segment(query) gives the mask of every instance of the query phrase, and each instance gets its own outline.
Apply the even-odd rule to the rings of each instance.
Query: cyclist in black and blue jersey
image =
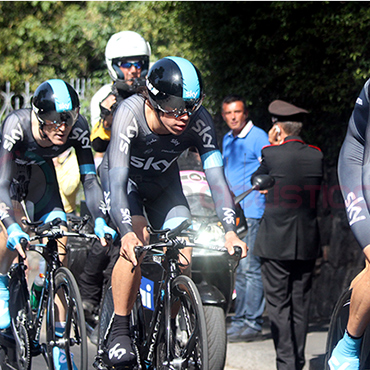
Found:
[[[149,236],[146,227],[149,222],[154,229],[173,228],[186,219],[191,219],[188,203],[182,191],[177,160],[181,153],[189,147],[196,147],[200,155],[206,176],[209,183],[218,216],[225,230],[225,245],[232,255],[234,251],[233,246],[242,246],[242,257],[246,257],[247,249],[246,244],[237,237],[236,232],[234,202],[224,177],[222,157],[217,145],[214,123],[209,113],[202,105],[203,97],[203,87],[200,73],[196,67],[186,59],[175,57],[166,57],[156,62],[149,71],[146,86],[140,93],[136,94],[120,103],[113,118],[112,139],[103,160],[100,173],[103,187],[110,205],[110,214],[121,235],[120,257],[117,261],[112,274],[112,288],[115,313],[106,361],[110,365],[122,365],[133,361],[134,357],[129,336],[129,316],[139,288],[141,272],[134,251],[135,246],[148,244]],[[191,251],[184,252],[190,262]],[[137,267],[132,272],[133,265]]]
[[[23,238],[29,240],[29,236],[21,226],[20,217],[17,216],[17,202],[24,200],[31,214],[33,221],[41,220],[46,223],[59,216],[62,220],[66,227],[66,217],[60,196],[55,170],[52,159],[70,147],[74,147],[78,160],[81,179],[83,184],[88,207],[95,221],[95,234],[106,244],[104,237],[106,233],[115,236],[116,232],[106,225],[106,211],[104,207],[103,194],[97,179],[93,157],[90,146],[89,127],[85,118],[79,114],[80,103],[76,91],[67,83],[58,79],[52,79],[41,84],[36,90],[32,100],[32,108],[19,109],[9,114],[4,121],[1,127],[0,164],[0,218],[1,222],[0,235],[0,329],[6,329],[10,324],[10,318],[8,306],[9,297],[7,272],[16,255],[16,250],[25,257],[19,241]],[[63,325],[61,321],[59,330],[63,331]],[[56,364],[57,369],[63,368]]]
[[[370,270],[369,266],[370,258],[370,152],[370,78],[365,84],[359,96],[356,101],[355,106],[349,121],[347,133],[339,155],[338,170],[339,181],[347,212],[348,221],[357,241],[362,248],[365,255],[366,267],[351,283],[352,291],[348,321],[345,333],[333,351],[329,362],[330,370],[344,369],[349,370],[358,370],[360,366],[360,349],[364,332],[370,321]]]

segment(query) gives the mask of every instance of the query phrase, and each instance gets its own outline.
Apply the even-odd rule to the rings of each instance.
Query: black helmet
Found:
[[[200,72],[192,63],[185,59],[178,57],[166,57],[154,63],[149,72],[146,85],[148,90],[149,100],[152,106],[156,109],[166,113],[171,113],[177,117],[186,113],[190,115],[196,111],[201,106],[203,99],[203,85]]]
[[[36,89],[32,99],[32,107],[40,123],[41,129],[46,123],[59,124],[64,123],[68,126],[73,126],[77,120],[79,111],[80,103],[77,93],[72,86],[60,79],[52,79],[44,82]]]

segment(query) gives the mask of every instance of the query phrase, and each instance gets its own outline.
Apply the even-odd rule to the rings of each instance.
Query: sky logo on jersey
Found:
[[[4,134],[3,137],[3,145],[4,149],[9,151],[10,152],[18,140],[22,140],[23,138],[23,133],[21,125],[18,122],[15,128],[11,130],[9,134]]]
[[[346,205],[349,221],[349,225],[351,226],[355,223],[362,220],[366,219],[365,215],[361,215],[362,211],[362,205],[358,203],[364,202],[364,198],[360,197],[356,198],[356,195],[352,192],[350,192],[347,197],[345,201],[345,207]],[[364,205],[365,207],[365,202]]]
[[[143,306],[148,309],[154,311],[154,282],[144,277],[141,278],[140,292],[142,303]]]

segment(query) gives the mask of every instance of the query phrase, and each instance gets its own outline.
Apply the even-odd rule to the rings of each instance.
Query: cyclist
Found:
[[[186,59],[175,57],[166,57],[156,62],[149,71],[146,86],[141,92],[123,101],[116,110],[112,126],[112,138],[100,168],[103,187],[109,193],[110,211],[113,220],[121,235],[120,255],[114,267],[112,275],[112,288],[115,314],[108,346],[107,364],[112,366],[127,364],[135,359],[129,336],[129,316],[135,300],[140,283],[140,268],[133,247],[149,243],[149,236],[146,228],[148,221],[155,229],[166,228],[174,228],[184,220],[191,218],[188,204],[182,191],[177,160],[181,153],[191,146],[195,146],[199,152],[216,207],[218,216],[225,229],[225,245],[232,255],[234,245],[242,246],[242,257],[246,257],[247,247],[236,235],[234,203],[223,173],[222,157],[217,145],[214,123],[209,113],[202,105],[203,97],[203,87],[200,73],[196,67]],[[188,267],[182,272],[188,273],[191,255],[188,249],[183,253],[187,256],[181,262]],[[144,209],[148,220],[144,216]]]
[[[91,121],[93,125],[91,136],[92,146],[95,151],[99,153],[104,153],[109,143],[111,133],[110,128],[113,117],[113,113],[119,102],[134,94],[139,86],[143,86],[149,67],[149,60],[151,53],[150,45],[142,36],[135,32],[131,31],[121,31],[111,36],[106,46],[105,53],[105,59],[109,74],[112,79],[112,83],[104,85],[93,97],[90,104],[91,116]],[[98,159],[103,157],[97,153]],[[100,161],[96,159],[98,165]]]
[[[369,93],[370,83],[370,78],[365,84],[356,102],[349,121],[347,133],[340,152],[338,166],[339,181],[347,212],[347,217],[352,230],[365,255],[366,264],[365,269],[351,282],[352,291],[348,323],[344,335],[335,348],[329,361],[330,369],[335,370],[343,369],[350,370],[360,369],[359,357],[363,333],[370,321],[370,300],[369,296],[370,278],[369,262],[370,258],[370,215],[369,211],[370,197],[370,189],[368,184],[370,165],[369,149],[370,137],[369,123],[370,115]]]
[[[21,109],[14,111],[8,115],[1,126],[0,167],[0,217],[2,228],[0,235],[0,329],[4,329],[10,326],[10,318],[8,306],[9,297],[7,272],[16,255],[15,249],[26,258],[19,241],[23,238],[30,240],[16,213],[18,202],[24,199],[28,205],[32,205],[33,211],[28,207],[31,219],[49,222],[57,217],[61,218],[65,227],[67,222],[60,195],[55,170],[52,159],[60,154],[70,147],[74,147],[78,159],[81,178],[84,188],[88,207],[95,220],[95,233],[106,246],[105,233],[111,234],[114,238],[116,232],[107,226],[102,191],[97,179],[92,153],[90,145],[88,124],[85,118],[79,114],[80,103],[76,91],[67,83],[58,79],[52,79],[44,82],[37,88],[32,99],[32,108]],[[61,322],[57,324],[59,332],[63,332],[62,316]]]
[[[91,101],[91,121],[94,125],[91,136],[92,146],[95,151],[95,163],[98,167],[110,140],[113,113],[119,102],[134,94],[139,85],[143,85],[148,71],[151,51],[149,43],[138,33],[131,31],[121,31],[111,36],[106,46],[105,53],[105,58],[109,73],[112,79],[113,83],[105,85],[94,95]],[[95,326],[105,277],[110,275],[113,265],[118,254],[118,248],[113,248],[108,252],[99,242],[95,242],[92,246],[83,271],[80,275],[78,281],[86,319],[90,325]]]

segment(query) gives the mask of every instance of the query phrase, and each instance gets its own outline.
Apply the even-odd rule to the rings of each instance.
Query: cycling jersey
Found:
[[[370,215],[369,211],[370,197],[370,131],[369,126],[370,113],[369,96],[370,78],[365,84],[359,96],[356,101],[355,106],[349,121],[347,133],[339,155],[338,170],[339,181],[346,207],[349,224],[359,244],[363,248],[370,244]]]
[[[172,219],[180,219],[191,217],[186,200],[182,192],[177,163],[177,159],[183,151],[195,145],[201,157],[203,166],[212,194],[218,216],[226,231],[235,230],[235,215],[233,199],[227,186],[223,171],[221,154],[217,145],[215,129],[212,118],[205,108],[201,107],[195,114],[191,116],[187,127],[181,135],[159,135],[151,131],[145,119],[145,99],[141,96],[136,94],[122,102],[116,110],[112,127],[112,138],[101,167],[102,184],[108,195],[111,216],[122,235],[132,230],[131,216],[139,213],[139,207],[144,206],[148,214],[149,222],[157,226],[162,226]]]
[[[64,213],[60,197],[55,170],[52,159],[60,154],[70,147],[74,147],[78,161],[81,178],[85,192],[87,205],[94,218],[103,217],[105,212],[101,187],[97,180],[90,144],[88,123],[83,116],[79,116],[65,144],[60,146],[41,147],[36,141],[32,133],[32,126],[31,121],[32,113],[31,109],[21,109],[12,112],[5,120],[1,127],[0,166],[0,219],[6,228],[15,222],[14,212],[11,199],[13,197],[20,201],[23,196],[34,203],[35,220],[50,221],[49,216],[59,216],[60,212]]]

